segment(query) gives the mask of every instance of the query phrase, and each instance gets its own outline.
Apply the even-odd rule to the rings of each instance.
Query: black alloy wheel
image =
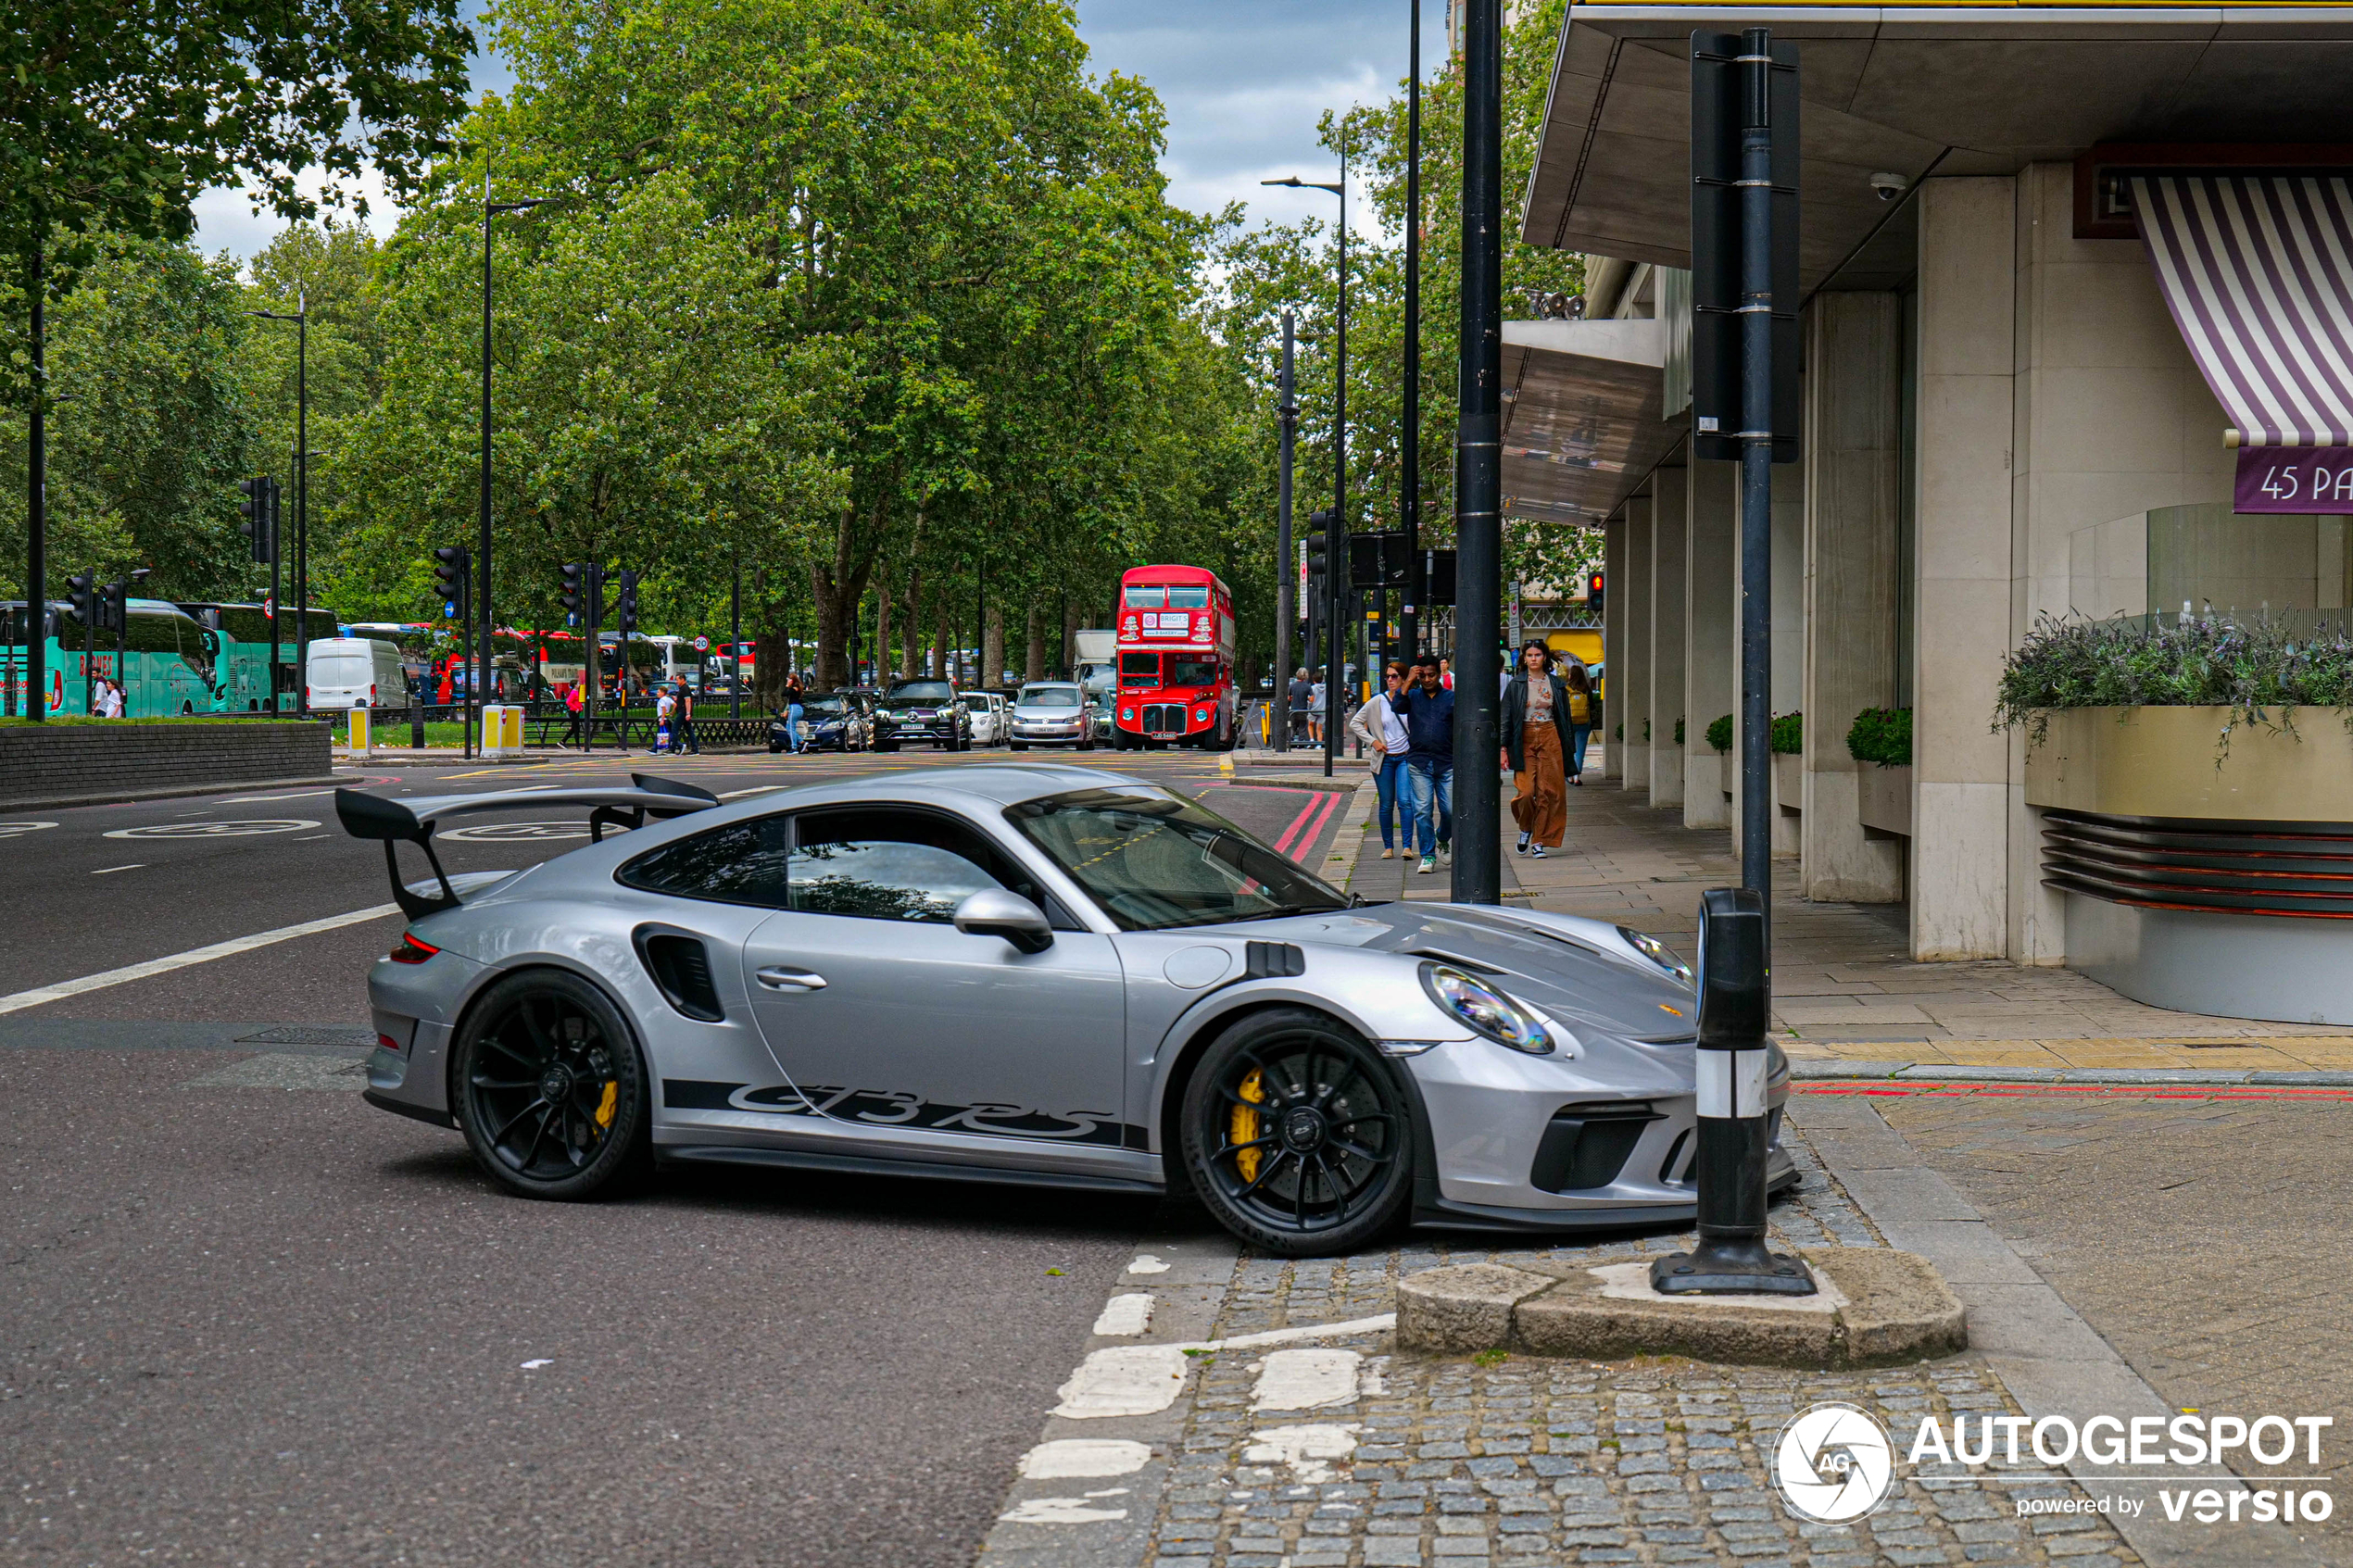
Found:
[[[1413,1128],[1409,1104],[1391,1066],[1355,1033],[1324,1013],[1295,1006],[1252,1015],[1237,1022],[1208,1047],[1188,1085],[1182,1113],[1182,1152],[1195,1190],[1220,1223],[1254,1248],[1286,1256],[1328,1255],[1351,1250],[1378,1237],[1397,1221],[1410,1198]]]
[[[650,1167],[650,1094],[643,1060],[619,1011],[595,985],[563,971],[545,970],[519,972],[497,983],[478,999],[461,1026],[454,1058],[453,1087],[462,1126],[477,1163],[510,1190],[535,1198],[578,1199],[633,1184]]]

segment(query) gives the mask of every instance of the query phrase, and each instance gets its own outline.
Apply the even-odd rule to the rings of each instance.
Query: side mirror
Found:
[[[1038,953],[1052,946],[1052,931],[1043,912],[1028,900],[999,888],[973,893],[959,904],[953,917],[956,928],[966,935],[1000,936],[1024,953]]]

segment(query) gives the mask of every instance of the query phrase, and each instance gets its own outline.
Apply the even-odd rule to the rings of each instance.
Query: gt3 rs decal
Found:
[[[802,1090],[789,1085],[758,1085],[709,1081],[664,1079],[662,1085],[664,1108],[673,1110],[747,1111],[775,1115],[818,1115],[867,1124],[1134,1148],[1148,1148],[1145,1128],[1125,1124],[1110,1112],[1075,1111],[1058,1114],[1000,1102],[969,1105],[932,1102],[904,1092],[824,1086]]]

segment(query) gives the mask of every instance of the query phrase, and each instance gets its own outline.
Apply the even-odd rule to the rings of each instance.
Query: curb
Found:
[[[1910,1062],[1902,1060],[1791,1060],[1793,1081],[1875,1081],[2051,1085],[2250,1085],[2353,1087],[2353,1072],[2174,1069],[2056,1069],[1996,1067]]]
[[[214,781],[204,784],[98,793],[73,797],[0,799],[0,811],[72,809],[223,794],[234,791],[261,790],[353,784],[347,773],[276,779]]]

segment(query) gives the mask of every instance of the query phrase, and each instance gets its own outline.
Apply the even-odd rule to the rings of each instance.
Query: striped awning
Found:
[[[2163,293],[2189,349],[2246,447],[2353,446],[2353,184],[2340,175],[2241,173],[2162,173],[2133,176],[2133,200]]]

